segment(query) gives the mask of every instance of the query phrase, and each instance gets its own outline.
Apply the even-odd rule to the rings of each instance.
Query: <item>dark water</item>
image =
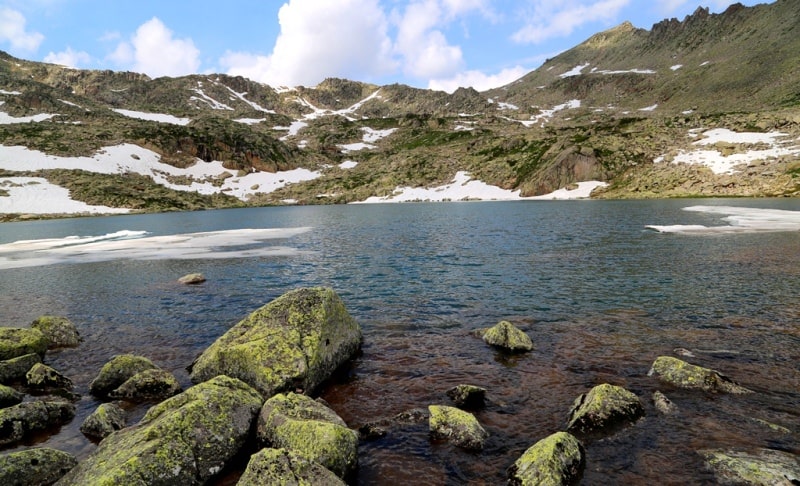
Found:
[[[656,233],[644,226],[683,224],[724,225],[720,215],[680,210],[698,204],[800,210],[798,200],[707,200],[683,201],[459,203],[273,208],[0,224],[0,245],[19,240],[103,235],[127,230],[169,235],[248,228],[312,228],[304,232],[261,244],[278,250],[240,258],[236,252],[252,251],[251,243],[219,249],[227,258],[127,260],[124,252],[97,260],[90,246],[52,265],[0,269],[0,326],[25,326],[42,313],[69,316],[86,340],[78,349],[48,353],[46,362],[71,377],[82,397],[76,419],[55,433],[24,444],[56,447],[83,457],[95,448],[77,429],[97,404],[88,393],[88,384],[111,355],[130,352],[145,355],[190,386],[185,367],[211,342],[255,308],[296,287],[324,285],[335,289],[364,330],[364,351],[345,375],[320,393],[352,427],[432,404],[450,404],[445,391],[463,382],[488,388],[488,406],[475,414],[491,436],[483,452],[471,453],[428,440],[427,423],[402,427],[380,440],[360,444],[359,484],[499,484],[505,480],[505,471],[531,444],[563,428],[573,400],[593,386],[606,382],[627,387],[644,401],[647,417],[607,438],[586,438],[587,464],[583,484],[713,484],[696,450],[710,448],[771,448],[800,453],[800,232],[684,235]],[[646,373],[658,355],[674,355],[674,348],[685,348],[695,355],[687,361],[716,369],[758,393],[742,397],[676,390],[660,384]],[[518,356],[503,356],[470,333],[503,319],[513,321],[534,340],[534,352]],[[681,410],[677,416],[659,416],[649,399],[655,389],[663,390]],[[201,286],[181,286],[175,279],[190,272],[203,272],[209,280]],[[144,413],[144,406],[130,410],[134,421]],[[789,430],[772,430],[759,419]]]

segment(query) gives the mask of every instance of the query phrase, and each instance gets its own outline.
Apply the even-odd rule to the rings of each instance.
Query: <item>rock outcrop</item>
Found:
[[[32,448],[26,450],[15,452],[0,456],[0,484],[7,486],[40,486],[54,484],[78,463],[77,459],[71,454],[51,448]]]
[[[558,432],[539,441],[528,449],[522,455],[508,470],[508,484],[514,486],[552,486],[575,485],[579,484],[585,465],[585,453],[583,445],[573,436],[566,432]]]
[[[677,358],[662,355],[655,360],[647,375],[655,375],[664,382],[679,388],[692,389],[697,389],[709,392],[720,392],[736,394],[742,394],[753,393],[748,389],[741,386],[726,376],[714,370],[690,364]]]
[[[428,407],[430,413],[429,426],[431,437],[435,440],[446,440],[459,447],[469,450],[482,450],[489,435],[480,424],[473,414],[454,407],[432,405]]]

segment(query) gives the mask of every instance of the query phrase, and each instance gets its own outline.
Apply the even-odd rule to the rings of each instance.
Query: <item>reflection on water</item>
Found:
[[[638,423],[606,439],[588,439],[585,484],[681,484],[714,483],[695,450],[725,447],[751,449],[766,447],[799,453],[800,393],[800,308],[795,297],[800,286],[800,240],[797,231],[677,235],[649,231],[646,226],[694,225],[714,228],[733,206],[798,211],[798,201],[709,201],[705,205],[724,211],[684,211],[684,201],[415,204],[387,206],[271,208],[23,223],[0,225],[0,249],[20,240],[63,239],[71,235],[112,235],[121,231],[148,232],[116,243],[128,245],[151,237],[166,243],[200,233],[221,235],[207,250],[230,253],[222,258],[174,258],[172,242],[149,248],[149,256],[166,250],[168,259],[141,259],[137,256],[0,269],[0,325],[24,326],[42,313],[62,314],[77,324],[85,340],[79,349],[49,353],[45,361],[71,377],[82,396],[76,419],[54,435],[33,441],[84,456],[95,447],[77,429],[97,404],[88,393],[88,383],[112,355],[127,352],[141,353],[175,374],[184,386],[190,386],[185,367],[211,342],[248,313],[285,292],[301,286],[326,285],[335,288],[364,330],[364,350],[346,372],[320,393],[352,427],[432,404],[449,404],[446,389],[465,382],[488,388],[488,404],[475,414],[491,435],[484,452],[470,453],[428,439],[427,423],[403,425],[379,440],[360,443],[360,484],[418,483],[422,476],[428,484],[502,484],[506,469],[532,443],[563,428],[573,399],[595,385],[607,382],[627,387],[641,398],[648,414]],[[677,347],[692,353],[691,362],[717,369],[758,393],[745,396],[714,395],[665,388],[646,373],[656,356],[673,353]],[[535,351],[521,356],[505,356],[488,347],[470,331],[508,318],[532,336]],[[657,388],[681,408],[677,416],[659,416],[649,400]],[[176,278],[199,270],[209,279],[201,286],[180,286]],[[237,240],[242,228],[276,231],[269,237]],[[140,407],[128,411],[135,421],[145,410]],[[787,428],[789,432],[764,426],[764,421]],[[242,259],[241,251],[265,250]]]

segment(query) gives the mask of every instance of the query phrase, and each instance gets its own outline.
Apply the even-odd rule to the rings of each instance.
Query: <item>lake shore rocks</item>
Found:
[[[42,431],[65,424],[74,418],[76,410],[74,404],[63,400],[48,399],[26,402],[9,407],[0,409],[0,446],[8,445],[17,443],[34,433]]]
[[[533,342],[528,335],[508,321],[502,321],[492,327],[485,330],[479,331],[483,340],[488,344],[510,352],[525,352],[533,350]]]
[[[446,393],[448,397],[452,400],[457,407],[474,409],[483,407],[485,403],[486,388],[465,384],[461,384],[449,389]]]
[[[76,347],[80,344],[81,340],[79,333],[75,325],[68,319],[64,317],[44,315],[37,318],[31,325],[31,329],[36,329],[43,333],[48,341],[48,349],[52,349],[68,347]]]
[[[20,403],[23,401],[24,395],[13,388],[5,385],[0,384],[0,408],[3,408],[15,405]]]
[[[219,338],[199,356],[189,368],[192,381],[198,383],[222,374],[238,378],[254,387],[266,398],[285,391],[311,392],[360,349],[362,336],[360,326],[349,314],[340,298],[332,289],[319,287],[298,289],[285,294],[252,313]]]
[[[572,433],[578,432],[583,433],[590,433],[612,428],[627,423],[633,423],[645,413],[644,408],[639,398],[631,392],[621,387],[609,384],[602,384],[592,388],[589,392],[578,397],[575,401],[569,415],[567,430]]]
[[[72,390],[74,386],[72,381],[61,373],[53,368],[42,363],[36,363],[26,374],[27,385],[33,389],[41,390],[59,388],[66,390]]]
[[[32,448],[26,450],[15,452],[0,456],[0,484],[7,486],[15,486],[48,485],[53,484],[79,463],[72,454],[50,448]]]
[[[578,485],[585,469],[585,451],[583,446],[577,438],[566,432],[557,432],[539,441],[528,449],[522,455],[508,470],[508,484],[514,486],[551,486]]]
[[[651,376],[655,375],[662,381],[679,388],[690,389],[697,389],[709,392],[719,392],[735,394],[747,394],[753,391],[743,387],[724,375],[714,370],[690,364],[680,359],[669,356],[660,356],[654,362],[648,374]]]
[[[40,331],[36,329],[22,328],[0,328],[0,360],[7,360],[33,353],[43,357],[48,347],[49,341],[47,337]]]
[[[218,376],[150,408],[138,424],[113,433],[104,439],[97,449],[59,481],[59,485],[110,484],[201,484],[219,472],[230,458],[237,454],[246,441],[263,400],[257,391],[239,380],[224,376]]]
[[[678,412],[678,407],[661,392],[657,390],[652,393],[652,401],[655,407],[658,412],[664,415],[669,415],[674,414]]]
[[[309,459],[298,453],[284,449],[264,448],[252,456],[243,474],[237,482],[237,486],[290,485],[337,486],[346,486],[345,482],[328,469],[313,460]]]
[[[181,392],[182,388],[173,374],[159,368],[148,369],[135,374],[118,387],[110,392],[108,396],[113,399],[119,399],[133,402],[152,401],[160,401],[175,395]]]
[[[127,424],[125,411],[118,405],[114,403],[102,403],[84,421],[80,427],[80,431],[86,436],[95,439],[103,439],[112,433],[125,427]]]
[[[473,414],[454,407],[435,405],[430,405],[428,409],[430,414],[429,425],[431,436],[434,440],[446,440],[461,448],[477,451],[482,450],[486,440],[489,436],[488,432],[483,428]]]
[[[0,361],[0,384],[10,384],[24,381],[27,373],[35,364],[42,362],[42,357],[38,354],[34,353],[30,353],[14,358]]]
[[[743,484],[763,486],[782,485],[794,485],[800,483],[800,457],[786,452],[769,449],[761,449],[755,452],[749,452],[733,450],[718,450],[702,450],[697,452],[705,459],[707,467],[714,471],[717,480],[724,484]]]
[[[91,394],[101,398],[107,398],[110,393],[119,387],[136,374],[146,370],[157,369],[157,366],[148,358],[131,354],[124,354],[115,356],[101,368],[99,373],[89,385],[89,390]]]

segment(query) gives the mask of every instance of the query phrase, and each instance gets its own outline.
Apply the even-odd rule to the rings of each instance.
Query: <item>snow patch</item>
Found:
[[[131,212],[127,209],[87,204],[83,202],[72,200],[68,189],[49,183],[45,178],[29,177],[2,177],[0,181],[0,190],[8,191],[8,196],[0,196],[0,214],[16,213],[25,214],[83,214],[118,214]]]
[[[586,64],[579,65],[566,72],[559,75],[560,78],[564,78],[576,76],[581,75],[583,70],[590,65],[590,63],[586,63]]]
[[[166,114],[142,112],[132,110],[118,109],[114,109],[115,112],[124,116],[149,121],[179,125],[187,125],[191,120],[188,118],[181,118]]]

